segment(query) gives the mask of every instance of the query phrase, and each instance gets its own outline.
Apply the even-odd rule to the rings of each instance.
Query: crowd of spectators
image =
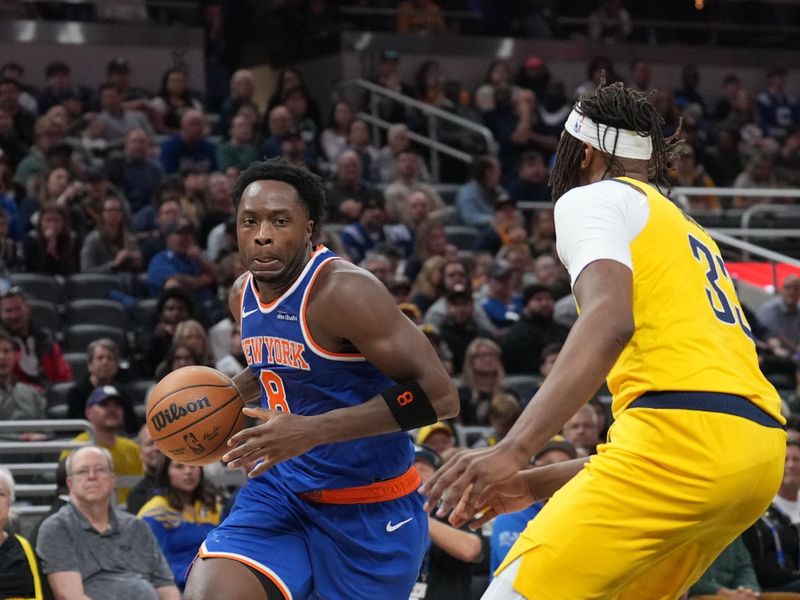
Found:
[[[652,65],[635,58],[626,74],[602,56],[588,62],[586,83],[568,91],[540,56],[494,61],[474,86],[451,79],[438,61],[420,63],[415,82],[403,81],[399,53],[388,49],[380,55],[373,81],[488,127],[497,142],[496,153],[471,136],[442,125],[437,138],[476,156],[469,173],[443,162],[442,176],[460,184],[455,194],[443,193],[426,152],[412,143],[410,132],[426,133],[424,120],[395,101],[381,104],[378,112],[393,125],[377,140],[344,97],[314,98],[297,68],[285,67],[264,111],[256,102],[253,73],[241,69],[230,76],[229,91],[212,118],[204,96],[189,89],[181,69],[165,70],[160,90],[142,90],[124,57],[110,59],[104,80],[92,90],[70,82],[70,65],[54,60],[39,80],[12,62],[0,71],[0,420],[83,417],[93,425],[99,450],[66,455],[63,496],[70,495],[73,507],[53,514],[39,532],[43,573],[57,589],[81,581],[87,591],[105,585],[104,572],[117,555],[112,545],[133,536],[142,547],[137,582],[163,599],[178,593],[192,549],[219,518],[223,500],[201,471],[164,462],[142,424],[147,387],[166,373],[186,365],[209,365],[233,375],[244,367],[239,330],[227,311],[227,292],[244,267],[238,255],[232,192],[238,174],[255,159],[279,157],[314,171],[327,181],[327,214],[320,241],[366,269],[387,286],[404,313],[422,329],[457,384],[462,410],[456,421],[435,424],[416,433],[418,461],[434,470],[464,447],[486,447],[501,441],[549,371],[576,317],[568,277],[557,257],[552,209],[523,212],[518,203],[550,201],[547,177],[561,130],[575,98],[605,77],[646,90],[663,84],[652,79]],[[748,90],[734,73],[722,80],[718,99],[701,95],[697,66],[685,65],[679,87],[654,93],[669,135],[682,119],[684,139],[670,179],[675,186],[794,187],[800,180],[800,108],[786,87],[786,68],[770,67],[762,90]],[[540,506],[506,520],[494,535],[488,527],[479,536],[431,522],[432,547],[419,580],[443,599],[462,597],[472,573],[485,575]],[[800,278],[787,276],[774,300],[747,312],[765,371],[780,385],[792,429],[800,424]],[[535,465],[593,453],[610,425],[606,393],[570,418],[560,437],[531,459]],[[59,546],[70,532],[88,539],[98,525],[112,528],[108,564],[91,553],[70,555]],[[431,2],[404,2],[400,16],[409,31],[441,27]],[[709,196],[675,199],[697,213],[745,207],[760,199]],[[131,516],[107,508],[112,501],[140,514],[153,531],[131,524]],[[102,480],[105,497],[88,499],[82,490],[86,480]],[[88,295],[86,274],[101,277],[109,285],[102,294]],[[46,433],[25,430],[12,438],[20,443],[50,439]],[[0,526],[4,499],[13,493],[13,483],[0,478]],[[797,490],[786,489],[785,502],[779,509],[796,512]],[[113,482],[113,475],[143,477],[134,487]],[[623,35],[598,19],[601,36]],[[619,2],[604,2],[603,10],[619,10]],[[455,584],[439,588],[443,572]],[[430,11],[423,18],[413,12],[423,5]],[[83,312],[79,302],[99,302]],[[24,557],[21,541],[13,550]]]

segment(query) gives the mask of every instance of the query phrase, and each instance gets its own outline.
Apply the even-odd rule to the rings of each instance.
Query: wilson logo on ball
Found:
[[[191,413],[194,413],[204,409],[211,408],[211,403],[206,396],[199,399],[186,403],[185,406],[178,406],[174,403],[171,403],[168,408],[157,413],[151,417],[152,424],[156,431],[160,431],[168,425],[181,419]]]

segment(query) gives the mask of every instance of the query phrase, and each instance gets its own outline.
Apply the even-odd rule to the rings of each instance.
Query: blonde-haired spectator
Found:
[[[505,380],[505,371],[501,359],[501,348],[491,339],[478,337],[467,346],[461,378],[462,384],[458,389],[461,405],[460,418],[463,425],[489,425],[489,412],[492,398],[498,393],[503,391]]]

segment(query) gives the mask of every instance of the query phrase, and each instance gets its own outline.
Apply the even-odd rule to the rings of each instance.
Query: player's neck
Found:
[[[280,297],[292,286],[308,263],[313,252],[313,244],[307,244],[303,252],[302,258],[291,267],[280,281],[270,282],[257,281],[254,277],[260,300],[265,303],[270,303]]]

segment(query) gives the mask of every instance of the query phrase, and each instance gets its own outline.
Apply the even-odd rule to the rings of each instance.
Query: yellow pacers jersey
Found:
[[[616,418],[638,396],[651,391],[696,391],[728,393],[745,397],[782,423],[779,395],[760,371],[753,338],[717,245],[707,232],[652,186],[630,178],[623,177],[618,179],[647,194],[650,212],[646,226],[630,244],[633,269],[633,308],[635,332],[608,375],[607,382],[613,397],[612,409]]]

